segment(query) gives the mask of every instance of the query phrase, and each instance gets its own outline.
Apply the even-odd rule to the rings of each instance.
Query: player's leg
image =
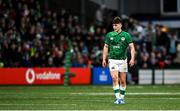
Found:
[[[118,78],[119,80],[118,75],[118,71],[117,70],[115,71],[110,71],[112,79],[113,84],[113,88],[116,99],[120,99],[120,91],[119,82]]]
[[[128,60],[121,60],[119,65],[120,79],[120,96],[121,102],[119,103],[124,104],[125,103],[124,98],[126,90],[126,74],[128,70],[127,61]]]
[[[126,90],[126,72],[120,72],[120,98],[123,99],[124,99],[125,94]]]
[[[112,79],[113,84],[113,88],[116,99],[117,100],[113,103],[118,104],[118,100],[120,99],[120,95],[119,80],[118,73],[119,73],[118,69],[118,65],[114,62],[117,60],[109,60],[109,66],[110,72]]]

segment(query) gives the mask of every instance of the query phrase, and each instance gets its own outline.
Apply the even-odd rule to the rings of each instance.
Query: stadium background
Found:
[[[160,109],[180,109],[178,105],[180,103],[179,99],[180,69],[180,0],[152,0],[147,2],[146,0],[60,0],[0,0],[0,86],[2,92],[0,98],[2,100],[0,104],[0,109],[14,109],[85,109],[88,105],[78,107],[79,104],[89,102],[81,100],[81,93],[84,92],[86,97],[92,96],[96,92],[93,99],[89,100],[90,105],[87,109],[112,109],[114,106],[107,102],[112,99],[110,86],[112,81],[109,75],[109,69],[101,67],[102,55],[102,50],[104,42],[104,37],[107,32],[112,30],[111,20],[116,16],[120,16],[123,20],[123,29],[131,34],[134,41],[137,53],[136,65],[129,69],[127,80],[130,85],[130,91],[142,88],[144,92],[156,92],[154,98],[160,98],[160,107],[156,103],[149,106],[137,107],[123,106],[123,109],[146,109]],[[103,108],[93,104],[98,94],[102,96],[111,95],[103,104],[110,107]],[[71,41],[73,51],[70,65],[68,63],[67,51],[69,51],[69,41]],[[65,91],[69,91],[70,95],[79,101],[63,100],[68,98]],[[129,103],[135,103],[136,96],[130,94],[129,99]],[[69,80],[70,88],[68,89],[62,85]],[[17,103],[23,99],[30,99],[32,103],[24,101]],[[34,104],[35,98],[41,102],[37,102],[39,106]],[[169,103],[169,99],[165,100],[167,96],[173,100]],[[47,91],[42,98],[38,96]],[[54,94],[60,95],[59,93],[65,95],[54,97]],[[60,102],[56,104],[52,101],[54,99]],[[16,96],[19,90],[22,96]],[[99,88],[106,92],[101,94]],[[167,88],[172,92],[165,93]],[[47,99],[51,99],[46,103],[42,102]],[[90,90],[82,90],[87,86]],[[163,106],[164,102],[171,105]],[[81,86],[71,86],[73,83]],[[9,90],[14,90],[10,96]],[[143,93],[146,98],[148,98],[148,94]],[[30,87],[24,86],[15,86],[18,85],[27,85]],[[46,90],[51,89],[54,93]],[[29,91],[30,97],[26,96]],[[88,94],[91,90],[95,92]],[[35,87],[35,85],[46,85],[40,86]],[[70,73],[70,77],[65,75]],[[144,84],[149,84],[149,86],[144,86]],[[175,87],[170,87],[172,83]],[[116,105],[114,109],[119,109]],[[70,103],[71,108],[67,107]],[[52,84],[60,86],[51,86]],[[74,94],[71,89],[72,88],[75,92]],[[79,97],[74,96],[76,93]],[[49,97],[45,98],[49,93]],[[38,91],[37,89],[43,89]],[[52,104],[47,103],[52,102]],[[47,105],[48,107],[43,107]]]

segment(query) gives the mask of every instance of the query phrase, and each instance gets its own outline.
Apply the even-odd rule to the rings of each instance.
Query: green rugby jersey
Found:
[[[132,38],[129,33],[128,33],[124,31],[120,31],[122,32],[118,33],[114,31],[107,33],[106,37],[105,38],[105,45],[106,43],[109,47],[109,56],[108,54],[109,59],[113,59],[124,60],[127,58],[127,50],[129,43],[130,43],[134,42],[132,40]]]

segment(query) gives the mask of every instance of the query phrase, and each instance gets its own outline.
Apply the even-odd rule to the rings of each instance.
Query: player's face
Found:
[[[113,28],[115,32],[120,32],[121,30],[122,25],[120,23],[118,24],[113,24]]]

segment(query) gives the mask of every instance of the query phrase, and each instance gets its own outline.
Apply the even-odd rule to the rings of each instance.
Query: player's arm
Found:
[[[133,43],[130,43],[129,45],[130,49],[131,57],[129,64],[131,66],[133,66],[135,63],[135,48]]]
[[[102,66],[105,67],[107,66],[107,62],[108,52],[108,48],[109,48],[107,44],[104,44],[103,53],[103,55]]]

